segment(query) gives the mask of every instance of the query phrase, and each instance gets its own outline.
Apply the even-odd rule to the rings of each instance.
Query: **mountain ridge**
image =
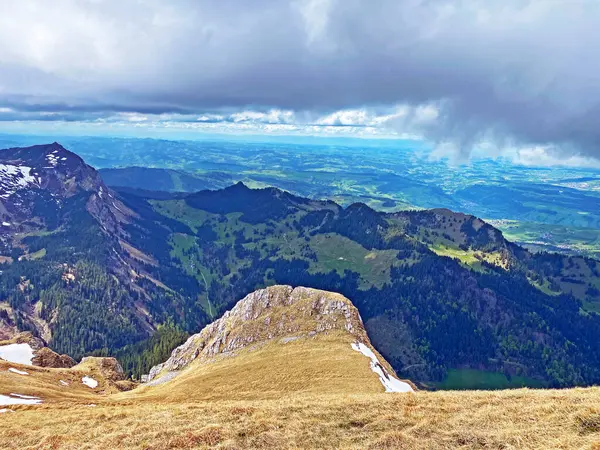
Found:
[[[0,284],[0,328],[8,319],[12,328],[51,331],[50,344],[56,351],[76,356],[116,353],[130,372],[138,377],[160,362],[187,337],[232,307],[237,300],[259,288],[276,284],[299,285],[342,293],[358,307],[373,344],[400,375],[434,388],[449,370],[467,368],[562,386],[589,384],[600,377],[597,369],[600,356],[593,342],[600,329],[595,308],[600,298],[600,264],[595,260],[549,255],[534,255],[505,240],[497,230],[474,217],[442,210],[380,213],[361,203],[344,208],[333,202],[304,199],[274,188],[255,190],[239,184],[224,190],[181,195],[143,197],[129,192],[86,190],[63,200],[69,213],[57,215],[54,205],[29,218],[38,226],[24,237],[8,231],[15,244],[7,255]],[[44,226],[54,214],[58,219],[55,227]]]

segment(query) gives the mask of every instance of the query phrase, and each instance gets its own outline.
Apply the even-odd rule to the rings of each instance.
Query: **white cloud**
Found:
[[[375,2],[364,0],[171,0],[54,0],[0,0],[0,120],[51,120],[114,122],[120,120],[140,126],[166,126],[166,122],[231,122],[242,124],[282,124],[320,134],[318,127],[346,126],[348,130],[331,129],[331,133],[382,134],[423,136],[436,143],[450,141],[465,155],[483,142],[511,140],[528,147],[553,145],[568,157],[579,154],[600,158],[600,107],[599,48],[592,44],[600,39],[600,4],[594,0],[579,0],[566,6],[553,1],[517,0],[382,0]],[[132,115],[119,118],[115,111],[130,111]]]
[[[595,159],[579,155],[572,155],[567,157],[561,152],[554,150],[550,147],[538,146],[514,149],[506,152],[511,159],[513,163],[526,166],[539,167],[549,167],[554,166],[573,167],[600,168],[600,161]]]

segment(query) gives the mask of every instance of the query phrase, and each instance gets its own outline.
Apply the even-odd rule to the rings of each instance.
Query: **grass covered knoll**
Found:
[[[289,337],[254,345],[236,352],[234,357],[229,352],[207,362],[196,361],[174,379],[158,386],[143,385],[134,391],[123,393],[116,397],[125,400],[158,401],[215,400],[238,399],[274,399],[291,394],[316,395],[329,394],[346,395],[354,393],[367,394],[383,393],[384,389],[376,374],[371,369],[369,359],[351,348],[353,337],[347,333],[334,332],[315,338],[298,338]],[[395,373],[390,366],[380,357],[381,362],[391,374]]]
[[[87,360],[69,369],[63,369],[47,368],[17,364],[0,360],[0,395],[15,394],[38,397],[42,400],[42,405],[36,408],[52,405],[67,405],[71,406],[79,404],[86,405],[101,400],[110,394],[114,394],[125,388],[133,387],[133,383],[126,381],[114,381],[107,376],[107,371],[103,369],[100,358],[88,358]],[[99,383],[93,390],[82,382],[82,377],[90,377]],[[17,411],[28,406],[17,405],[7,407]],[[15,369],[25,374],[9,371],[9,369]],[[7,408],[0,405],[0,409]],[[1,444],[0,448],[5,448]]]
[[[597,449],[600,443],[600,388],[577,388],[561,390],[460,391],[418,392],[414,394],[288,395],[273,399],[192,401],[126,401],[98,403],[97,407],[52,405],[19,407],[16,413],[0,414],[0,447],[8,449],[37,448],[69,449],[114,448],[148,449],[239,448],[387,448],[419,449],[440,448],[512,448],[535,449],[560,448]]]

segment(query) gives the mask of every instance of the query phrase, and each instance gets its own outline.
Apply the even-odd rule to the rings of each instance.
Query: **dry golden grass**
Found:
[[[355,337],[340,329],[331,329],[324,333],[291,340],[278,337],[238,350],[234,356],[222,354],[211,360],[195,360],[174,379],[156,386],[142,386],[130,392],[117,392],[116,386],[104,377],[93,359],[70,369],[43,369],[0,362],[0,394],[17,393],[42,397],[44,404],[32,406],[11,406],[12,412],[0,414],[0,449],[189,449],[213,447],[230,449],[277,448],[371,448],[376,449],[487,448],[518,449],[579,448],[600,450],[600,388],[560,390],[522,390],[487,392],[419,392],[407,394],[386,394],[377,376],[371,371],[369,358],[350,348]],[[98,389],[92,390],[80,383],[82,375],[91,375],[101,383]],[[8,366],[26,370],[31,375],[23,376],[7,372]],[[69,387],[60,386],[60,379],[71,382]],[[261,335],[259,329],[252,328],[252,332]]]
[[[581,448],[600,449],[600,388],[555,391],[520,390],[493,392],[419,392],[415,394],[323,395],[296,394],[268,400],[222,400],[174,402],[143,399],[102,402],[97,407],[50,405],[13,407],[17,412],[0,415],[0,448],[13,449],[35,448],[42,449],[103,449],[130,448],[134,449],[201,448],[211,447],[232,448],[399,448],[415,449],[436,448],[513,448],[518,449]]]
[[[382,393],[384,389],[377,376],[371,371],[369,359],[351,348],[352,338],[350,334],[337,331],[326,335],[319,335],[315,338],[301,338],[284,344],[279,341],[264,343],[239,350],[235,356],[222,355],[210,362],[194,361],[188,369],[169,382],[156,386],[143,386],[134,391],[121,394],[118,398],[128,399],[132,397],[174,401],[184,401],[192,398],[196,400],[259,399],[281,398],[282,393],[327,394],[362,393]]]
[[[99,367],[90,362],[76,366],[70,369],[58,369],[21,365],[0,360],[0,394],[7,395],[13,393],[39,397],[47,404],[86,404],[104,399],[110,394],[120,392],[116,384],[106,379]],[[91,389],[82,383],[83,376],[90,376],[99,383],[97,388]],[[25,375],[9,372],[8,368],[15,368],[28,374]],[[61,380],[69,385],[62,385]],[[5,408],[0,405],[0,409]]]
[[[600,449],[600,388],[560,390],[522,390],[487,392],[418,392],[414,394],[386,394],[370,369],[368,359],[350,348],[347,335],[331,335],[315,340],[302,339],[284,344],[273,343],[244,350],[235,357],[223,358],[209,364],[196,364],[168,383],[117,394],[101,385],[97,394],[78,382],[82,373],[95,370],[93,366],[70,369],[44,369],[27,367],[29,378],[8,373],[0,366],[0,393],[15,392],[43,397],[46,403],[36,406],[10,406],[16,412],[0,414],[0,449],[185,449],[215,447],[232,449],[261,448],[397,448],[416,449],[443,448],[509,448],[520,449],[575,448]],[[71,375],[73,383],[70,393],[58,386],[58,380]]]

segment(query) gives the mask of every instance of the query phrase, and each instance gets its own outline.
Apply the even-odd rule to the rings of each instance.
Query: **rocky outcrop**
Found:
[[[38,367],[55,368],[70,368],[76,365],[76,363],[69,355],[60,355],[48,348],[43,340],[35,336],[30,332],[24,332],[16,335],[10,340],[0,342],[0,345],[21,344],[27,344],[31,350],[33,357],[31,360],[31,364]]]
[[[69,355],[60,355],[47,347],[44,341],[34,336],[29,332],[24,332],[15,336],[9,341],[1,341],[0,345],[21,344],[26,344],[30,347],[33,357],[31,360],[31,365],[49,368],[71,368],[75,367],[79,369],[90,370],[97,372],[106,379],[115,382],[125,380],[126,376],[122,367],[116,359],[111,357],[84,357],[78,365]]]
[[[207,361],[219,355],[230,355],[243,348],[278,339],[282,343],[302,338],[312,338],[318,335],[339,331],[349,333],[357,343],[370,343],[358,311],[346,297],[336,293],[301,287],[281,286],[273,286],[253,292],[237,303],[233,309],[225,313],[223,317],[204,328],[200,333],[192,336],[181,346],[175,349],[169,359],[164,363],[152,368],[149,374],[143,381],[152,381],[160,374],[179,371],[195,360]]]
[[[90,370],[95,372],[99,372],[104,379],[114,382],[122,381],[126,379],[126,376],[122,367],[115,357],[84,357],[81,362],[74,368],[78,370]]]
[[[12,337],[11,339],[6,341],[0,342],[0,345],[11,344],[28,344],[34,352],[35,352],[42,348],[46,347],[45,342],[41,339],[35,336],[30,332],[21,332]]]
[[[76,365],[76,362],[70,356],[66,355],[60,355],[50,349],[46,347],[44,347],[34,352],[34,357],[32,360],[32,364],[35,366],[53,368],[70,368]]]

